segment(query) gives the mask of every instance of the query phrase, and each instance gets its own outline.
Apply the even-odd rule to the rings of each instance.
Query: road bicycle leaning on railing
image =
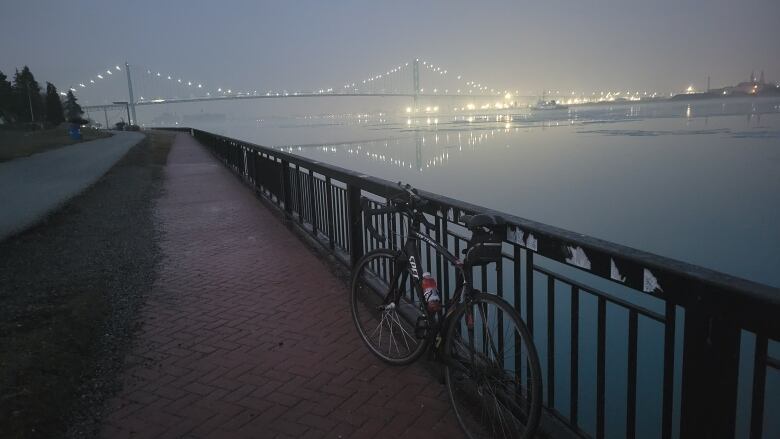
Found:
[[[379,242],[388,242],[372,224],[371,216],[400,213],[407,222],[408,232],[400,250],[380,249],[369,252],[357,262],[352,278],[350,302],[353,320],[362,339],[373,353],[385,362],[396,365],[410,364],[428,351],[443,364],[445,381],[454,411],[463,430],[472,438],[532,438],[538,425],[541,408],[541,374],[538,356],[528,329],[513,306],[497,296],[481,292],[473,287],[473,267],[501,261],[502,242],[506,234],[506,226],[502,217],[484,214],[460,216],[459,220],[472,233],[462,261],[426,234],[420,232],[421,224],[434,229],[422,210],[427,203],[412,187],[399,183],[399,194],[382,207],[372,208],[368,199],[361,200],[366,226],[370,234]],[[456,288],[450,301],[443,308],[434,280],[421,266],[420,241],[424,241],[456,268]]]

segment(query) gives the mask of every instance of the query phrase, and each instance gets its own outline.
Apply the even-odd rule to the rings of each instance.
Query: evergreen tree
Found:
[[[45,104],[46,102],[46,122],[52,125],[58,125],[65,121],[64,111],[61,99],[55,86],[47,81]]]
[[[81,120],[84,113],[81,107],[77,102],[77,98],[75,96],[72,91],[69,90],[67,94],[65,105],[65,116],[68,121],[72,121]]]
[[[27,66],[24,66],[21,72],[17,70],[14,78],[13,93],[16,98],[12,100],[13,104],[12,110],[16,115],[20,122],[42,122],[44,114],[44,105],[41,96],[41,89],[30,70]]]
[[[12,87],[11,83],[7,80],[7,76],[0,71],[0,112],[4,117],[9,118],[13,117],[14,113],[12,112],[13,104],[13,96]]]

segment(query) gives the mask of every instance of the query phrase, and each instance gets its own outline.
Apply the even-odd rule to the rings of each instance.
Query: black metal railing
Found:
[[[550,430],[564,426],[565,433],[583,437],[651,437],[674,438],[737,437],[762,438],[780,431],[780,387],[780,289],[748,281],[430,193],[420,192],[430,202],[427,214],[436,227],[424,232],[457,254],[465,247],[468,235],[457,219],[464,213],[484,212],[499,213],[509,222],[502,263],[475,269],[475,285],[505,298],[517,308],[531,330],[543,364],[544,404]],[[380,246],[366,231],[359,200],[363,196],[381,202],[398,192],[394,183],[276,150],[198,130],[190,132],[258,193],[275,205],[350,268],[367,251]],[[454,271],[423,242],[423,264],[440,279],[447,301],[454,282]],[[404,240],[405,225],[397,214],[388,214],[370,221],[397,246]]]

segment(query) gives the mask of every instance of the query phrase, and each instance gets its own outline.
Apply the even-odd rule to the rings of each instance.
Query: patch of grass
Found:
[[[166,133],[152,133],[141,144],[136,146],[98,182],[40,225],[0,243],[0,438],[94,437],[97,433],[103,401],[115,388],[115,379],[134,328],[136,313],[144,295],[151,287],[159,257],[153,202],[161,191],[164,165],[174,136]]]
[[[86,128],[81,128],[82,140],[78,141],[72,140],[68,135],[67,127],[61,126],[55,128],[31,131],[27,130],[14,130],[6,129],[0,130],[0,162],[11,160],[17,158],[24,157],[41,152],[80,142],[94,140],[100,138],[108,137],[112,134],[106,131]]]

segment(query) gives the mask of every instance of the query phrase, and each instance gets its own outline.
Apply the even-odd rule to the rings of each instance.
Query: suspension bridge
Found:
[[[87,111],[125,110],[132,124],[136,121],[135,107],[140,106],[234,100],[353,97],[407,97],[413,99],[413,106],[406,111],[416,111],[420,99],[447,98],[466,99],[499,100],[498,106],[508,105],[518,99],[530,98],[534,96],[518,96],[519,92],[491,87],[481,81],[470,79],[421,58],[416,58],[411,61],[397,64],[380,72],[352,81],[348,81],[337,87],[323,87],[315,89],[278,89],[272,90],[250,89],[240,89],[219,85],[212,85],[180,75],[139,66],[115,65],[68,88],[80,96],[94,90],[100,94],[98,98],[103,103],[95,105],[88,102],[81,107]],[[102,84],[110,82],[123,85],[126,79],[127,95],[114,99],[108,99],[109,93],[105,90],[99,90]],[[115,89],[112,96],[125,95]]]

